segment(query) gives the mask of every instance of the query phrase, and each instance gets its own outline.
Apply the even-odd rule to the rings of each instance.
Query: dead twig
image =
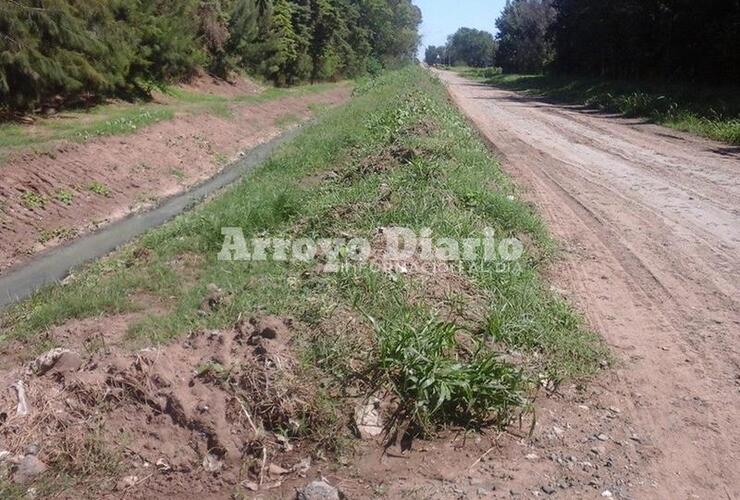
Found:
[[[259,435],[260,434],[243,402],[239,397],[236,398],[240,405],[244,413],[247,418],[250,425],[253,430],[255,437],[258,437]]]
[[[264,478],[264,471],[266,466],[267,456],[267,452],[266,447],[263,443],[262,448],[262,462],[259,477],[259,482],[260,486],[262,486]]]
[[[25,416],[29,414],[30,410],[26,397],[26,393],[24,385],[22,380],[19,380],[11,386],[16,390],[18,400],[17,411],[17,415],[21,416]]]
[[[479,463],[493,451],[497,448],[494,446],[489,449],[474,462],[469,467],[467,470],[469,472]]]

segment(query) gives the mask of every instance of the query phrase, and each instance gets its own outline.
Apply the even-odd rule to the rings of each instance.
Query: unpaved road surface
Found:
[[[499,152],[504,165],[547,221],[554,235],[562,241],[564,253],[553,278],[557,286],[567,290],[594,328],[603,335],[618,360],[615,376],[606,389],[633,423],[640,440],[651,443],[656,452],[636,474],[646,479],[631,493],[637,498],[740,498],[740,358],[738,354],[740,322],[738,286],[740,282],[740,149],[687,135],[643,122],[614,117],[577,107],[561,106],[472,82],[448,72],[438,72],[458,105]]]

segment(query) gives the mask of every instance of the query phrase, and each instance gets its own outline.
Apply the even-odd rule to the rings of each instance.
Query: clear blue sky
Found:
[[[453,33],[460,27],[469,27],[488,31],[495,34],[494,22],[505,6],[506,0],[414,0],[415,4],[422,10],[423,22],[421,30],[422,34],[422,43],[420,49],[421,55],[426,45],[444,45],[447,36]]]

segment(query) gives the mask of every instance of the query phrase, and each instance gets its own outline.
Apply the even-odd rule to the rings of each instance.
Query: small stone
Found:
[[[565,434],[565,430],[557,426],[553,426],[553,430],[556,435],[558,436],[562,436]]]
[[[271,463],[268,467],[268,474],[272,476],[279,476],[288,474],[290,471],[279,466],[273,463]]]
[[[556,492],[555,488],[553,488],[549,486],[542,486],[541,489],[545,494],[551,495],[555,493]]]
[[[481,497],[486,497],[488,496],[490,492],[486,489],[482,487],[481,487],[477,489],[477,494]]]
[[[528,454],[524,457],[528,460],[535,460],[539,459],[539,457],[538,455],[534,453],[529,453],[531,454]]]
[[[606,448],[602,446],[599,446],[591,448],[591,453],[598,456],[604,455],[606,452]]]
[[[221,470],[224,464],[215,456],[209,453],[204,458],[202,464],[205,469],[209,472],[215,473]]]
[[[44,473],[49,467],[34,455],[26,455],[18,464],[12,479],[17,483],[21,483],[22,484],[30,482],[36,477]]]
[[[40,448],[39,444],[35,443],[31,443],[26,447],[25,452],[26,455],[33,455],[35,456],[39,454]]]
[[[138,477],[134,475],[130,475],[123,478],[117,482],[116,487],[116,491],[123,491],[130,488],[134,487],[139,481]]]
[[[602,498],[603,497],[609,498],[613,496],[612,492],[608,490],[604,490],[601,494]]]
[[[257,483],[250,481],[245,481],[241,483],[242,486],[251,491],[255,492],[259,490],[259,486]]]
[[[375,397],[370,397],[366,403],[356,408],[355,413],[355,420],[361,439],[366,440],[372,439],[383,433],[383,424],[379,409],[380,407],[380,400]]]
[[[30,374],[34,374],[38,376],[44,375],[52,370],[57,373],[69,373],[79,370],[82,364],[82,360],[80,355],[67,349],[57,348],[48,351],[38,357],[30,363],[28,370]]]
[[[603,442],[609,440],[609,438],[605,433],[604,435],[603,433],[596,436],[598,440]]]
[[[297,497],[298,500],[339,500],[340,498],[339,491],[335,488],[323,481],[314,481],[298,492]]]
[[[292,471],[300,476],[305,476],[305,475],[311,467],[312,462],[310,457],[306,457],[308,458],[303,459],[292,467]]]

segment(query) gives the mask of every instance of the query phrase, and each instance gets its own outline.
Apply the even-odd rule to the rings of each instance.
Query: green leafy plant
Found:
[[[25,191],[21,196],[21,201],[22,205],[28,209],[43,208],[46,204],[47,200],[44,196],[37,192],[33,191]]]
[[[111,189],[106,185],[98,181],[93,181],[87,185],[88,190],[98,195],[108,197],[111,193]]]
[[[74,193],[70,191],[65,189],[61,189],[55,193],[55,198],[60,202],[66,205],[71,205],[74,199]]]
[[[433,319],[417,326],[407,319],[398,324],[378,327],[379,350],[377,368],[399,401],[399,413],[401,418],[410,420],[424,430],[434,423],[458,423],[466,425],[481,425],[492,422],[505,425],[510,420],[513,410],[523,405],[524,377],[519,369],[502,361],[480,341],[469,337],[467,346],[457,338],[461,333],[458,326]]]
[[[43,244],[48,242],[52,240],[59,239],[63,241],[71,239],[77,235],[77,230],[73,228],[67,228],[64,227],[51,230],[46,230],[42,231],[39,240],[39,242]]]

